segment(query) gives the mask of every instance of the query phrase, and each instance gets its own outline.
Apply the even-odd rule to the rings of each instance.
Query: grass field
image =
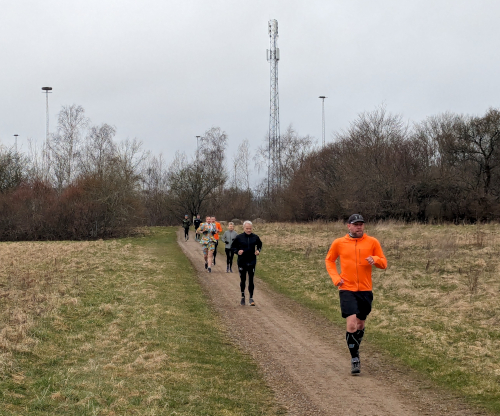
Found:
[[[78,242],[0,243],[0,415],[273,415],[282,413],[262,379],[255,364],[246,356],[242,355],[229,341],[200,289],[194,270],[177,245],[174,229],[153,229],[141,237],[125,240]]]
[[[458,393],[473,402],[500,414],[500,327],[498,323],[500,312],[500,225],[494,224],[473,226],[433,225],[409,225],[390,223],[366,224],[367,233],[380,239],[390,266],[385,271],[375,270],[373,275],[375,300],[373,311],[369,318],[365,339],[405,364],[425,374],[437,383]],[[346,225],[339,223],[281,224],[257,224],[255,230],[264,242],[264,250],[259,259],[257,274],[275,289],[318,311],[332,321],[345,325],[340,315],[337,290],[325,270],[324,258],[333,239],[346,234]]]

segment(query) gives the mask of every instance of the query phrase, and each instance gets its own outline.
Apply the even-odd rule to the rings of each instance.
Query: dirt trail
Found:
[[[183,233],[178,232],[178,242],[198,272],[201,283],[227,328],[233,340],[256,360],[262,368],[268,383],[276,393],[277,400],[287,408],[289,415],[347,415],[366,416],[389,415],[399,416],[414,415],[478,415],[486,413],[474,410],[447,394],[437,392],[427,383],[388,364],[380,354],[365,345],[361,347],[362,375],[356,377],[350,376],[350,358],[345,342],[345,331],[318,317],[288,298],[272,291],[264,282],[256,278],[254,298],[257,306],[240,306],[239,278],[235,264],[233,274],[225,272],[225,255],[222,249],[217,257],[218,263],[210,274],[205,270],[200,243],[195,242],[193,232],[189,241],[184,241]]]

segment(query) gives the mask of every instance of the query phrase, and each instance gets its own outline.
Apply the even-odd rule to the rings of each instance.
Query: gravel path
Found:
[[[289,415],[348,415],[365,416],[392,415],[396,416],[417,415],[484,415],[488,413],[472,409],[447,393],[437,391],[432,385],[415,375],[394,367],[379,353],[365,343],[361,347],[362,374],[356,377],[350,376],[350,358],[345,342],[345,329],[336,326],[282,295],[274,292],[263,282],[256,278],[255,307],[239,305],[240,298],[239,279],[236,265],[232,274],[225,273],[225,255],[222,249],[218,256],[218,262],[211,274],[205,270],[200,244],[194,241],[193,232],[189,241],[184,241],[183,233],[178,232],[179,244],[198,272],[201,284],[226,327],[230,336],[241,349],[251,355],[261,367],[267,382],[275,392],[277,400],[287,408]]]

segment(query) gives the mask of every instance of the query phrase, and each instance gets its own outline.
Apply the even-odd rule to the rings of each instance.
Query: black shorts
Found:
[[[359,291],[357,292],[345,290],[339,290],[340,305],[343,319],[355,314],[359,320],[365,320],[371,311],[371,307],[373,299],[373,295],[372,291]]]

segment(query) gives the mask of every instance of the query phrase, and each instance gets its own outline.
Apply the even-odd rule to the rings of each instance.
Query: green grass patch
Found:
[[[175,229],[156,228],[144,236],[131,239],[85,243],[39,243],[35,248],[40,255],[26,260],[25,265],[35,277],[43,267],[51,277],[49,285],[43,277],[23,286],[7,276],[7,267],[0,273],[0,295],[6,294],[10,313],[2,315],[2,325],[6,332],[0,342],[0,415],[13,415],[269,415],[282,414],[284,410],[274,403],[272,392],[265,384],[255,363],[231,343],[203,295],[193,268],[176,243]],[[23,243],[1,247],[11,251],[27,250]],[[26,321],[25,330],[17,331],[13,317]]]

